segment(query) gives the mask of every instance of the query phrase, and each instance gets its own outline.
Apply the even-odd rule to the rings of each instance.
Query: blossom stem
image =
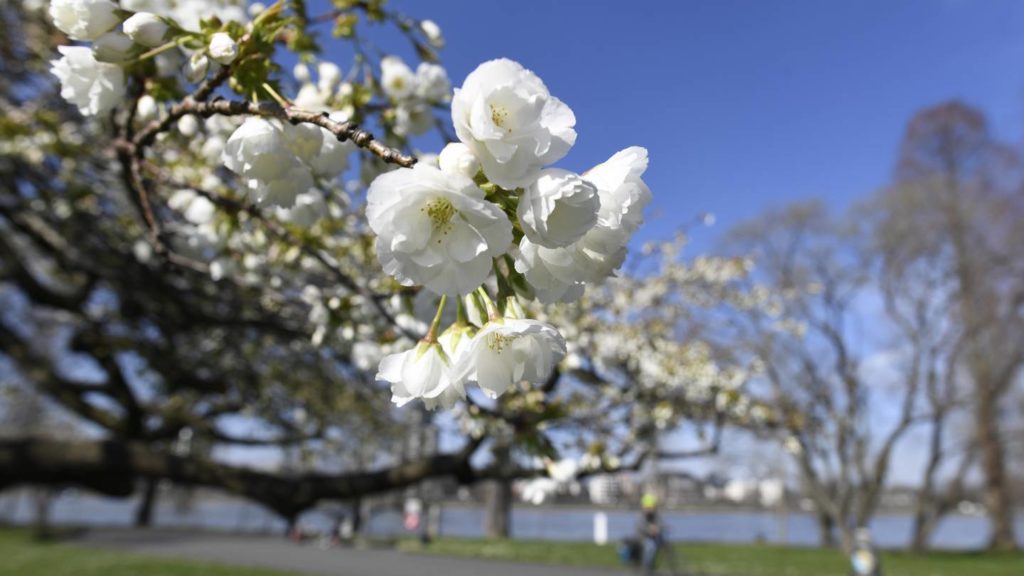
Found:
[[[134,62],[141,62],[174,48],[177,47],[183,43],[183,39],[188,37],[179,37],[162,45],[152,49],[140,55]]]
[[[284,108],[291,106],[290,102],[279,94],[269,83],[264,82],[262,85],[263,89],[270,94],[270,95],[278,104]]]
[[[465,326],[469,324],[468,319],[465,303],[464,299],[461,297],[457,299],[456,318],[456,326]]]
[[[443,313],[447,302],[447,295],[442,295],[440,299],[437,311],[427,334],[423,339],[424,342],[432,343],[437,341],[437,335],[439,331]]]
[[[480,286],[476,292],[482,299],[486,308],[488,319],[492,321],[496,321],[502,319],[494,303],[489,296],[486,290],[483,286]]]

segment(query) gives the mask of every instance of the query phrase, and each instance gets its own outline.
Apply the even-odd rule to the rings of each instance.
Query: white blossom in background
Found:
[[[473,150],[491,182],[508,189],[529,186],[544,166],[562,158],[576,141],[575,116],[569,107],[551,95],[540,78],[514,61],[499,58],[482,64],[467,77],[461,88],[456,89],[452,104],[452,117],[457,136]]]
[[[422,285],[438,294],[459,295],[471,292],[481,285],[490,273],[492,259],[506,252],[512,239],[511,223],[499,207],[483,199],[485,195],[470,179],[460,175],[446,173],[434,167],[419,164],[409,170],[398,170],[379,175],[368,190],[366,212],[369,225],[377,235],[377,253],[384,270],[405,285]]]
[[[432,46],[436,48],[443,48],[445,43],[440,26],[431,20],[422,20],[419,25],[422,32]]]
[[[452,87],[446,71],[443,67],[437,64],[422,61],[417,68],[415,78],[415,95],[424,101],[437,103],[447,101],[451,98]]]
[[[97,61],[90,48],[78,46],[60,46],[58,49],[63,57],[51,62],[51,73],[61,81],[61,97],[76,106],[83,115],[96,115],[104,113],[112,109],[122,101],[125,95],[125,81],[123,69],[116,65]]]
[[[382,360],[376,377],[377,381],[390,384],[392,393],[392,401],[400,407],[414,399],[433,399],[443,394],[451,384],[450,375],[450,361],[439,343],[422,343],[413,348],[400,353],[388,355]]]
[[[506,318],[488,322],[474,337],[469,349],[456,367],[454,380],[475,383],[491,398],[497,398],[515,384],[522,381],[535,385],[541,385],[547,380],[566,353],[565,341],[554,327],[538,320]]]
[[[318,88],[325,93],[329,93],[335,89],[342,80],[342,71],[336,64],[326,61],[322,61],[317,65],[318,83]]]
[[[197,119],[192,115],[186,115],[180,118],[176,125],[178,131],[185,137],[191,137],[197,134],[199,130],[199,124]]]
[[[192,190],[188,189],[181,189],[174,193],[168,200],[168,206],[181,212],[187,222],[197,226],[202,226],[210,224],[214,217],[216,209],[213,203],[207,198],[199,195]]]
[[[232,63],[238,55],[238,46],[236,41],[228,34],[224,32],[218,32],[213,34],[210,40],[209,53],[210,58],[223,65],[227,65]]]
[[[535,182],[528,187],[519,199],[517,214],[526,236],[531,242],[550,248],[565,247],[582,238],[597,222],[598,212],[601,205],[597,190],[594,185],[571,172],[555,168],[549,168],[542,171]]]
[[[314,182],[310,170],[302,161],[299,153],[306,153],[313,148],[311,131],[304,131],[298,134],[292,132],[293,126],[278,120],[254,117],[246,120],[229,138],[222,153],[225,166],[243,178],[258,202],[265,204],[287,207],[293,205],[296,196],[312,187]],[[316,140],[315,145],[318,151],[322,138],[318,127],[314,127]]]
[[[349,139],[343,142],[338,140],[334,134],[323,128],[318,128],[321,132],[321,143],[319,151],[309,159],[309,165],[315,175],[322,178],[329,179],[337,178],[348,168],[350,155],[357,148]],[[331,112],[328,117],[337,122],[342,122],[348,120],[349,116],[344,112]]]
[[[160,18],[154,14],[146,12],[137,12],[123,22],[123,32],[136,43],[148,47],[156,47],[162,44],[169,28],[169,26]]]
[[[315,187],[315,178],[334,179],[348,167],[348,156],[354,149],[352,142],[341,142],[328,130],[309,124],[292,125],[276,119],[250,118],[233,132],[223,148],[221,155],[225,166],[240,176],[259,203],[287,208],[294,206],[297,197]],[[342,121],[348,117],[341,113],[333,113],[329,116],[336,121]]]
[[[146,94],[139,98],[136,105],[136,117],[141,121],[148,121],[157,117],[160,111],[160,107],[156,100],[150,95]]]
[[[322,195],[319,191],[313,190],[297,194],[294,204],[291,208],[277,208],[277,213],[279,218],[292,224],[303,227],[310,227],[317,223],[327,212],[327,208]]]
[[[129,37],[122,33],[115,31],[104,34],[96,39],[92,46],[93,53],[96,60],[109,63],[122,63],[129,59],[134,46],[134,42]]]
[[[117,13],[118,6],[109,0],[54,0],[50,3],[49,12],[50,16],[55,26],[71,38],[77,40],[94,40],[112,29],[120,23],[120,18]]]
[[[381,84],[385,94],[395,100],[402,100],[414,94],[416,87],[416,76],[404,61],[395,56],[389,56],[382,59],[380,64],[381,70]]]
[[[423,134],[431,128],[434,122],[433,111],[428,103],[419,101],[402,101],[395,107],[394,132],[399,135],[406,136]]]
[[[309,68],[304,62],[298,62],[293,68],[292,75],[299,83],[306,83],[310,81],[311,77],[311,73]]]

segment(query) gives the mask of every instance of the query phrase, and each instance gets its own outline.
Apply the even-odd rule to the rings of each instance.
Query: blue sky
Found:
[[[761,1],[718,0],[636,3],[573,0],[524,2],[464,0],[422,4],[393,0],[392,5],[414,16],[432,18],[442,26],[448,44],[441,56],[456,86],[480,61],[509,56],[535,71],[576,112],[579,140],[561,166],[580,171],[601,161],[619,149],[634,144],[649,148],[651,161],[647,179],[655,197],[639,239],[665,237],[706,210],[717,215],[716,227],[694,233],[693,249],[707,251],[728,227],[773,205],[815,196],[839,210],[887,183],[907,120],[920,108],[956,97],[984,110],[998,134],[1016,143],[1024,120],[1024,2],[1009,0],[824,1],[816,0]],[[903,445],[893,479],[905,482],[917,480],[917,457]],[[698,470],[711,463],[689,463]]]
[[[430,17],[441,25],[448,43],[441,56],[456,86],[480,61],[509,56],[535,71],[577,114],[578,142],[561,166],[582,171],[629,144],[650,149],[649,182],[655,197],[642,238],[663,237],[704,211],[714,212],[719,222],[713,230],[697,233],[694,247],[700,249],[730,225],[771,205],[817,196],[841,207],[886,183],[906,120],[919,108],[954,97],[984,109],[1000,134],[1016,140],[1024,119],[1024,2],[1009,0],[819,1],[704,0],[663,2],[458,0],[426,3],[392,0],[389,5],[415,17]],[[384,48],[401,44],[382,40]]]

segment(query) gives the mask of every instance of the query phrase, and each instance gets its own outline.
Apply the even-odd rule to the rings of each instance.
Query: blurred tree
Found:
[[[1013,526],[1014,507],[1007,476],[1006,439],[1000,430],[1005,417],[1003,401],[1018,380],[1024,360],[1024,261],[1018,248],[1024,238],[1024,196],[1020,157],[1014,150],[996,140],[981,112],[954,101],[923,110],[908,123],[893,184],[881,198],[891,209],[878,230],[887,247],[887,265],[896,271],[925,266],[946,293],[938,297],[948,303],[948,319],[958,333],[956,347],[971,387],[970,401],[975,418],[971,444],[976,446],[984,479],[984,503],[992,526],[991,547],[998,549],[1016,548]]]
[[[838,529],[844,549],[852,546],[855,527],[866,526],[876,512],[890,470],[895,447],[920,417],[915,408],[925,375],[919,350],[898,361],[899,380],[896,392],[886,394],[869,367],[866,327],[878,321],[865,319],[863,304],[873,288],[873,258],[858,219],[833,218],[820,202],[805,202],[767,213],[732,230],[728,241],[732,248],[751,254],[758,263],[758,279],[771,288],[773,307],[752,308],[736,318],[732,336],[743,350],[764,364],[764,379],[782,414],[782,433],[778,437],[793,456],[805,491],[815,504],[821,544],[835,546],[835,533]],[[896,420],[886,427],[880,423],[875,411],[884,403],[895,408]]]

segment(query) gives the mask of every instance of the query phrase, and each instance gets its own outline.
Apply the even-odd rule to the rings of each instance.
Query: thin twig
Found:
[[[404,154],[375,140],[373,134],[360,128],[353,122],[339,122],[331,119],[327,113],[306,111],[290,107],[286,108],[274,102],[255,103],[238,100],[217,100],[205,102],[186,97],[184,101],[171,108],[167,116],[160,120],[153,122],[137,134],[133,142],[136,147],[142,148],[152,143],[160,132],[167,129],[173,122],[185,115],[191,114],[203,117],[210,117],[214,115],[235,116],[247,115],[274,118],[287,121],[293,124],[305,123],[317,125],[332,133],[340,141],[349,141],[371,152],[385,162],[404,167],[412,167],[418,160],[413,156]]]

